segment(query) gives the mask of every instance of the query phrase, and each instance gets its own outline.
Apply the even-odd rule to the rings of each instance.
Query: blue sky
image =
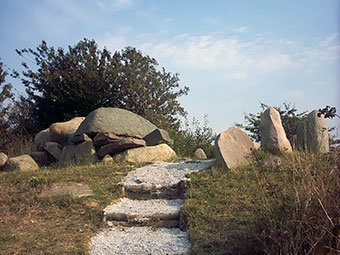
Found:
[[[155,58],[166,71],[180,74],[181,85],[190,87],[189,95],[180,99],[190,118],[194,117],[202,121],[204,114],[208,114],[210,125],[216,133],[225,130],[236,122],[243,122],[244,113],[255,113],[260,110],[259,101],[275,107],[290,102],[300,111],[316,109],[327,105],[336,106],[340,113],[340,61],[339,24],[340,0],[218,0],[214,1],[192,0],[173,1],[138,0],[0,0],[0,57],[8,68],[19,70],[22,59],[15,54],[15,49],[34,48],[44,40],[51,46],[64,47],[75,44],[84,38],[93,39],[102,47],[106,47],[113,52],[128,46],[133,46],[150,56]],[[20,91],[25,91],[19,81],[7,79]],[[340,121],[331,121],[330,125],[340,125]]]

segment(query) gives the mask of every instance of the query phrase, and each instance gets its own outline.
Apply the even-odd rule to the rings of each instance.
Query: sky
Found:
[[[244,123],[244,113],[256,113],[260,111],[260,102],[273,106],[279,106],[290,102],[299,112],[322,108],[327,105],[334,106],[340,111],[340,43],[339,39],[340,25],[340,0],[199,0],[29,0],[0,0],[0,57],[8,69],[20,70],[23,59],[16,54],[15,49],[36,48],[44,39],[49,46],[65,48],[69,45],[73,46],[85,38],[94,39],[101,48],[105,47],[112,52],[131,46],[156,59],[160,68],[164,67],[167,72],[178,73],[181,87],[188,86],[190,90],[189,95],[180,98],[181,105],[189,112],[189,119],[195,118],[202,122],[204,115],[208,114],[209,126],[218,134],[236,123]],[[19,93],[24,93],[24,88],[20,81],[8,78],[7,81],[12,83]],[[336,135],[340,137],[340,120],[331,120],[328,125],[339,126]]]

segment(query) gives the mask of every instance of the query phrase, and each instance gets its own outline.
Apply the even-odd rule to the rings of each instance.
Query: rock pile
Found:
[[[169,160],[177,156],[168,144],[174,144],[166,131],[158,128],[153,124],[140,116],[129,111],[117,108],[99,108],[89,114],[86,118],[82,117],[76,117],[68,121],[64,122],[53,123],[48,129],[43,130],[37,134],[34,140],[34,151],[29,155],[23,155],[19,157],[7,159],[6,154],[0,155],[0,166],[4,171],[17,170],[37,169],[40,166],[44,166],[55,165],[61,167],[65,167],[75,165],[88,165],[103,160],[104,162],[121,161],[127,161],[135,163],[140,163],[158,160]]]

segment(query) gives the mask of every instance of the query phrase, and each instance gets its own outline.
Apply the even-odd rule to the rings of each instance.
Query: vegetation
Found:
[[[282,125],[284,129],[289,140],[295,135],[296,135],[296,131],[297,127],[300,122],[306,115],[306,111],[298,113],[296,108],[290,104],[284,103],[283,106],[275,107],[279,112],[281,116]],[[246,125],[242,124],[236,124],[236,126],[244,129],[250,132],[250,137],[254,139],[257,142],[261,141],[260,128],[260,122],[262,114],[269,106],[260,102],[261,111],[255,114],[251,113],[245,115]]]
[[[86,254],[90,239],[102,225],[102,209],[120,196],[120,190],[117,184],[127,172],[137,166],[116,164],[110,166],[100,165],[59,169],[48,168],[32,172],[0,172],[0,255],[19,254]],[[94,197],[72,198],[71,196],[61,195],[51,198],[39,198],[38,195],[42,189],[58,181],[74,181],[87,183],[94,192]]]
[[[163,67],[162,71],[157,70],[158,62],[149,56],[144,56],[141,52],[129,46],[120,52],[112,53],[105,48],[101,51],[94,40],[83,39],[74,46],[69,46],[67,50],[60,48],[48,47],[44,40],[35,50],[29,49],[16,50],[18,54],[26,59],[29,59],[36,65],[31,69],[26,62],[21,63],[25,70],[21,75],[15,71],[15,76],[20,79],[25,86],[28,96],[28,100],[33,106],[30,120],[38,126],[40,130],[47,127],[52,123],[59,121],[65,121],[75,116],[85,116],[92,111],[100,107],[117,107],[129,110],[146,118],[158,126],[162,127],[171,126],[177,131],[180,126],[179,116],[185,116],[186,112],[178,101],[179,97],[188,94],[189,87],[180,88],[178,74],[167,73]]]
[[[274,254],[311,254],[318,249],[323,248],[335,254],[339,254],[330,248],[335,242],[331,232],[335,225],[340,223],[340,152],[334,152],[324,155],[298,152],[281,156],[282,164],[277,167],[263,167],[263,161],[271,155],[258,150],[254,152],[255,162],[249,166],[231,170],[215,168],[205,172],[192,175],[192,187],[188,190],[186,204],[182,210],[188,219],[190,240],[193,246],[192,254]],[[340,240],[338,236],[338,248]]]

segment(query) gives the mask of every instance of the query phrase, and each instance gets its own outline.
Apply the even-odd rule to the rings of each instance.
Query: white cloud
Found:
[[[109,33],[106,33],[103,39],[99,40],[98,43],[101,47],[105,47],[112,52],[123,49],[125,47],[129,46],[126,37],[122,35],[113,35]]]
[[[236,33],[243,33],[249,31],[249,27],[245,26],[240,27],[234,28],[231,30]]]
[[[103,9],[109,10],[112,11],[118,11],[132,7],[136,1],[137,0],[115,0],[111,1],[103,0],[96,0],[96,4],[102,8]]]
[[[157,59],[163,65],[170,65],[178,68],[182,72],[186,70],[191,71],[209,71],[219,73],[226,79],[249,79],[270,73],[288,70],[301,70],[301,72],[313,72],[314,69],[338,59],[340,50],[339,45],[334,44],[334,39],[325,39],[330,42],[325,46],[320,41],[308,46],[303,41],[282,39],[274,39],[269,35],[255,36],[253,40],[245,39],[239,36],[229,36],[218,34],[213,34],[198,36],[191,36],[188,34],[181,34],[170,37],[167,31],[159,31],[164,36],[160,37],[145,35],[136,36],[135,46],[146,54]],[[132,43],[124,36],[107,34],[101,43],[111,49],[120,49]]]

